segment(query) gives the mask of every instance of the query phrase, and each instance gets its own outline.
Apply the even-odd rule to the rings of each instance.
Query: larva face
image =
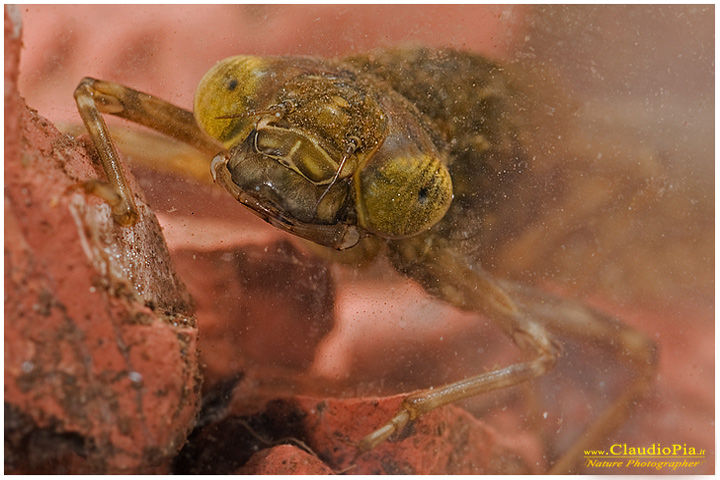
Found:
[[[346,66],[329,61],[287,57],[273,58],[241,56],[223,60],[207,74],[201,83],[195,101],[196,120],[208,134],[223,143],[229,151],[227,159],[215,163],[215,175],[234,196],[248,198],[246,203],[268,220],[275,215],[275,224],[318,243],[348,249],[349,240],[337,242],[338,231],[330,241],[314,233],[339,224],[384,238],[403,238],[425,231],[440,220],[449,207],[452,197],[452,186],[443,156],[411,105],[397,93],[376,87],[371,77],[363,76]]]

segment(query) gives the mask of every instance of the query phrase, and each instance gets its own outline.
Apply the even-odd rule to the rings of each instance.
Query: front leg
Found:
[[[138,215],[132,192],[126,180],[116,147],[101,113],[106,113],[121,117],[148,127],[191,145],[209,157],[223,150],[222,146],[207,136],[198,126],[192,113],[160,99],[118,84],[88,78],[84,78],[75,90],[75,97],[79,112],[88,131],[106,176],[108,182],[90,181],[85,183],[84,187],[88,192],[99,196],[109,203],[116,221],[122,225],[132,225],[137,221]]]

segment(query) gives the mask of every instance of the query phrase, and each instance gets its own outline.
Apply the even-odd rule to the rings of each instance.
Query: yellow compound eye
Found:
[[[452,200],[452,184],[449,172],[437,157],[417,152],[413,155],[400,155],[383,158],[382,149],[368,163],[359,174],[356,189],[358,223],[367,230],[385,238],[400,238],[414,235],[428,229],[438,222],[446,213]]]
[[[196,92],[194,107],[196,121],[204,131],[227,146],[247,137],[255,122],[251,112],[265,108],[274,89],[268,84],[267,72],[270,66],[269,62],[260,57],[250,56],[236,56],[225,59],[208,71],[201,81]]]

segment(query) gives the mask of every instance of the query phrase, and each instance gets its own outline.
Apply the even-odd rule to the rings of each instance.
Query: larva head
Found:
[[[195,116],[201,128],[224,144],[229,154],[223,161],[214,162],[214,175],[227,190],[269,222],[303,237],[339,248],[347,248],[351,242],[347,240],[345,223],[352,224],[352,231],[358,231],[354,224],[352,181],[359,159],[375,149],[383,135],[385,123],[384,114],[375,100],[356,80],[353,73],[339,68],[332,62],[308,58],[239,56],[224,60],[208,72],[198,88],[195,100]],[[359,236],[351,235],[355,243]]]
[[[229,155],[214,163],[214,173],[229,192],[269,222],[304,238],[339,248],[347,248],[364,231],[386,238],[399,238],[416,234],[430,228],[445,214],[452,198],[452,188],[449,174],[420,119],[418,112],[397,94],[378,89],[352,71],[332,62],[307,58],[238,56],[222,61],[203,77],[195,99],[195,114],[198,123],[207,133],[225,145]],[[356,233],[347,237],[347,228]]]

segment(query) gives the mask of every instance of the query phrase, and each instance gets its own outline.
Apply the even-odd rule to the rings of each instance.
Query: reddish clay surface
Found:
[[[119,233],[105,207],[70,187],[98,175],[83,145],[63,135],[37,113],[27,108],[15,89],[20,40],[16,26],[5,13],[6,80],[5,115],[5,330],[4,328],[5,473],[131,473],[168,471],[168,461],[183,444],[199,406],[200,380],[197,358],[197,330],[186,289],[175,275],[156,220],[141,203],[142,218],[137,226]]]
[[[451,406],[427,414],[398,436],[369,452],[358,454],[355,442],[369,432],[367,428],[383,424],[398,408],[403,396],[354,398],[315,398],[298,395],[286,397],[277,396],[260,405],[251,415],[246,411],[249,405],[258,399],[250,400],[244,395],[249,384],[241,382],[236,389],[232,400],[218,420],[196,429],[176,461],[176,473],[270,473],[270,462],[257,463],[258,453],[250,459],[253,452],[286,443],[299,447],[322,460],[327,471],[361,474],[436,474],[541,473],[544,468],[541,449],[532,435],[502,435],[458,407]],[[302,452],[297,461],[304,462],[307,453]],[[273,462],[279,470],[275,473],[283,472],[279,462]]]
[[[262,450],[252,457],[245,466],[239,469],[236,473],[242,475],[328,475],[334,473],[321,460],[302,449],[289,445],[278,445],[280,446]]]
[[[558,370],[537,382],[482,397],[429,414],[398,438],[355,460],[354,443],[387,420],[400,403],[399,393],[436,384],[512,362],[517,352],[507,339],[473,315],[462,315],[428,298],[418,288],[374,264],[367,272],[328,266],[312,257],[306,245],[287,243],[287,237],[257,220],[217,189],[144,171],[139,182],[161,222],[176,268],[195,300],[205,399],[196,429],[173,464],[173,472],[258,473],[318,473],[343,470],[356,460],[351,473],[542,473],[548,461],[566,450],[603,402],[596,385],[622,390],[626,376],[613,360],[593,346],[568,344]],[[55,121],[78,121],[71,92],[84,74],[121,82],[189,107],[194,86],[208,67],[225,56],[240,53],[341,55],[379,46],[409,42],[456,46],[504,58],[525,41],[524,11],[474,7],[250,7],[20,7],[26,26],[20,89],[30,104]],[[688,265],[679,275],[668,275],[665,261],[654,266],[654,250],[637,251],[638,262],[650,262],[634,285],[614,284],[615,297],[593,287],[592,280],[581,285],[596,306],[613,312],[659,342],[660,370],[655,388],[634,415],[608,441],[636,446],[683,444],[705,449],[706,457],[700,467],[663,473],[714,473],[714,365],[712,276],[711,217],[668,214],[671,225],[656,223],[646,231],[659,239],[686,234],[700,243],[680,243],[671,265]],[[22,369],[23,345],[6,323],[6,398],[15,385],[8,381],[8,365]],[[88,471],[87,464],[72,451],[77,440],[51,437],[52,445],[67,458],[62,468],[73,473]],[[10,227],[26,218],[6,213],[6,258],[28,243]],[[585,467],[582,473],[658,473],[653,467],[609,470]],[[170,348],[147,358],[179,367]],[[154,471],[144,459],[135,461],[135,471]],[[532,43],[524,55],[542,55],[543,47]],[[129,436],[140,434],[142,423],[130,423]],[[564,294],[574,294],[573,285],[552,286]],[[634,299],[634,292],[654,290],[654,296]],[[46,204],[34,199],[31,217]],[[581,270],[599,261],[594,258],[575,266]],[[707,205],[701,195],[682,200]],[[322,462],[296,445],[301,440]],[[270,446],[289,437],[293,446]],[[617,48],[603,55],[623,55],[627,50]],[[602,259],[612,267],[625,260]],[[90,168],[76,178],[96,175]],[[35,224],[36,236],[47,227]],[[6,156],[16,147],[6,142]],[[84,258],[76,247],[73,259]],[[32,405],[25,395],[21,407]],[[6,159],[6,196],[9,188]],[[560,41],[550,35],[551,46]]]
[[[195,298],[197,311],[204,321],[199,345],[202,351],[213,353],[203,356],[206,387],[210,388],[216,383],[239,372],[268,365],[267,359],[272,356],[272,366],[287,374],[305,372],[313,362],[319,342],[332,330],[335,295],[335,288],[327,264],[299,250],[287,241],[271,244],[272,260],[268,260],[268,246],[252,245],[208,251],[189,250],[175,250],[174,257],[180,275],[185,278],[189,289],[198,293]],[[202,264],[202,276],[196,268]]]

